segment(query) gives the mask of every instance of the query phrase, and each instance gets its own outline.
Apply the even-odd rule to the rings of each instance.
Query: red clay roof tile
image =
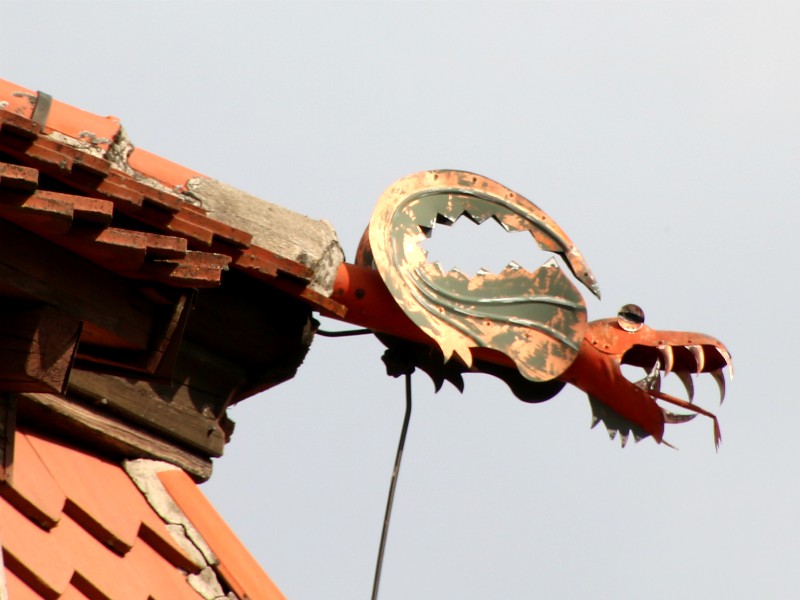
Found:
[[[56,100],[52,99],[46,122],[45,132],[57,131],[74,138],[92,141],[97,147],[106,149],[117,135],[120,129],[119,120],[114,117],[101,117]],[[0,79],[0,95],[8,104],[4,109],[17,115],[30,119],[33,115],[35,106],[38,100],[38,93],[8,81]]]
[[[232,532],[228,526],[190,478],[182,470],[167,470],[157,475],[178,505],[189,518],[208,544],[219,560],[218,571],[239,597],[254,600],[285,600],[284,596]]]
[[[197,172],[165,159],[140,148],[135,148],[128,158],[128,163],[134,169],[140,172],[145,173],[171,187],[176,188],[183,188],[190,179],[203,176]]]
[[[6,586],[9,599],[18,600],[41,600],[42,596],[38,594],[14,574],[13,571],[5,570]],[[62,600],[69,597],[65,594],[60,595]],[[81,597],[71,596],[72,600],[76,600]]]
[[[48,529],[53,527],[61,517],[66,500],[66,496],[46,466],[35,452],[26,435],[18,433],[15,437],[15,463],[20,466],[13,475],[13,485],[5,485],[0,488],[0,494],[7,499],[16,509],[41,526]]]
[[[87,222],[107,228],[117,212],[171,237],[184,239],[193,251],[212,250],[230,257],[232,266],[287,291],[332,314],[343,316],[345,309],[335,301],[306,287],[315,276],[311,268],[252,244],[252,234],[212,218],[188,198],[169,191],[187,192],[187,182],[205,178],[198,173],[138,148],[128,153],[123,166],[95,154],[109,150],[108,142],[121,131],[117,119],[96,116],[51,99],[44,128],[32,120],[34,106],[39,100],[39,94],[0,79],[0,145],[5,153],[20,162],[24,171],[0,173],[0,188],[33,191],[37,184],[38,170],[87,196],[87,203],[59,196],[38,194],[23,200],[3,194],[0,216],[52,240],[105,267],[130,277],[153,279],[180,287],[192,286],[205,287],[219,282],[220,270],[210,262],[197,261],[162,264],[150,264],[127,242],[116,248],[104,247],[102,234],[93,240],[96,244],[86,244],[86,238],[72,231],[75,222]],[[54,131],[62,135],[57,140],[52,135]],[[116,234],[107,234],[108,238],[119,239]]]
[[[0,527],[10,598],[84,598],[108,600],[196,600],[200,597],[187,578],[187,574],[198,573],[207,565],[193,562],[180,547],[159,517],[121,466],[35,435],[18,431],[16,436],[15,477],[11,484],[17,502],[0,497]],[[252,558],[242,549],[236,557],[226,550],[226,568],[232,580],[250,583],[253,574],[240,575],[242,569],[256,569],[262,574],[253,581],[269,581]],[[187,475],[186,487],[194,487],[192,510],[205,524],[211,507]],[[20,498],[37,505],[39,513],[47,515],[48,523],[44,527],[37,515],[20,509]],[[222,537],[230,547],[232,535],[225,527]],[[279,595],[265,596],[251,593],[249,598],[283,598]],[[183,498],[191,496],[191,490],[183,490]]]
[[[14,164],[0,163],[0,187],[22,192],[35,190],[38,185],[38,171],[32,168]]]
[[[0,522],[2,534],[3,553],[6,569],[12,571],[30,587],[45,598],[57,598],[64,590],[72,577],[74,570],[57,545],[53,543],[50,534],[25,517],[0,497]],[[66,519],[62,517],[59,524]]]

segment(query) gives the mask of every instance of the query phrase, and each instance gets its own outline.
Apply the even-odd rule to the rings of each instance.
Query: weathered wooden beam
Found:
[[[15,299],[0,298],[0,391],[14,392],[31,391],[59,393],[64,390],[80,336],[81,323],[66,313],[52,307]]]
[[[13,477],[14,451],[14,441],[16,429],[17,411],[17,404],[15,398],[7,394],[0,394],[0,481],[11,485]]]
[[[86,331],[93,332],[97,339],[89,341],[122,347],[144,349],[148,347],[152,325],[153,304],[139,294],[135,285],[33,234],[0,220],[0,293],[39,300],[56,307],[91,325]]]
[[[189,312],[191,291],[186,290],[176,291],[154,284],[128,281],[28,232],[0,220],[0,295],[32,299],[57,308],[83,324],[79,357],[101,365],[168,378]],[[61,391],[22,388],[13,391]],[[0,381],[4,378],[0,366]]]
[[[197,481],[205,481],[211,476],[212,466],[210,459],[200,456],[178,445],[167,442],[159,437],[114,417],[102,414],[72,400],[51,394],[33,393],[16,394],[20,422],[35,424],[38,430],[44,429],[55,435],[65,438],[79,445],[102,451],[107,457],[130,458],[149,458],[166,461],[183,469]]]
[[[75,368],[72,373],[69,384],[69,393],[74,396],[81,397],[95,404],[93,410],[116,414],[128,421],[145,428],[164,438],[194,449],[207,456],[221,456],[224,450],[225,434],[221,428],[214,410],[215,406],[223,404],[224,399],[213,396],[201,390],[192,389],[186,384],[163,385],[158,383],[100,374]]]

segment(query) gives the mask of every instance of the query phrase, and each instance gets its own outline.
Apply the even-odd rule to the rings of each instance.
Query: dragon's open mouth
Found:
[[[685,337],[680,343],[670,343],[665,339],[656,340],[654,345],[645,343],[633,345],[622,354],[619,364],[642,368],[644,377],[631,382],[654,399],[683,409],[688,412],[677,413],[659,405],[665,424],[675,424],[688,422],[700,414],[711,418],[714,424],[714,437],[716,447],[721,442],[721,435],[716,416],[693,403],[695,394],[694,375],[707,373],[716,381],[719,390],[720,404],[724,401],[726,387],[724,369],[728,368],[732,379],[733,367],[730,355],[722,344],[706,336],[697,336],[701,339],[694,339],[687,334],[675,332],[661,332],[661,338]],[[621,444],[625,446],[630,432],[637,441],[647,436],[648,432],[617,413],[607,405],[590,396],[594,416],[592,426],[603,421],[612,439],[620,435]],[[680,380],[686,392],[687,399],[682,399],[662,391],[662,381],[668,374],[673,374]]]
[[[692,374],[709,373],[717,383],[720,391],[720,402],[724,401],[725,387],[724,367],[728,367],[732,375],[733,368],[730,356],[725,348],[720,346],[687,343],[686,345],[670,345],[664,344],[654,347],[636,344],[624,353],[620,363],[643,368],[646,373],[645,377],[636,383],[644,389],[660,391],[662,378],[673,372],[684,385],[690,402],[694,397],[694,387]]]

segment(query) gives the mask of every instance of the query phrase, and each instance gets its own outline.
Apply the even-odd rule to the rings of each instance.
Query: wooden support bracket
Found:
[[[14,299],[0,299],[0,391],[13,392],[62,392],[65,388],[80,336],[81,323],[73,317],[53,307]]]

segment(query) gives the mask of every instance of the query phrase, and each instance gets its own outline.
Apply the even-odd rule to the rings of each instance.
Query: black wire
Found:
[[[404,446],[410,420],[412,402],[411,385],[411,372],[405,373],[406,403],[406,409],[394,465],[387,502],[384,521],[376,567],[375,575],[372,594],[372,600],[377,600],[383,560],[394,496],[401,463]]]
[[[330,337],[344,337],[361,335],[365,335],[373,333],[371,329],[361,329],[338,331],[328,331],[319,329],[315,332],[321,336]]]

